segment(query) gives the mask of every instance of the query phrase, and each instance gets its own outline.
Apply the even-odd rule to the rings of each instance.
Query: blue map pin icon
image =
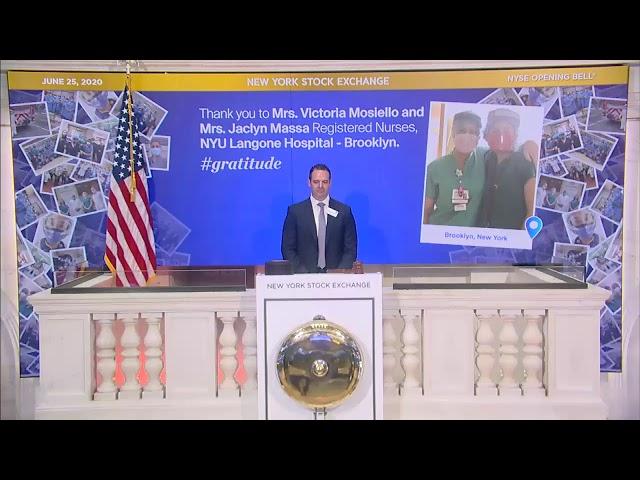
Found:
[[[525,224],[527,230],[531,238],[533,239],[538,235],[541,230],[543,226],[543,221],[539,217],[535,216],[530,216],[532,217],[527,218]]]

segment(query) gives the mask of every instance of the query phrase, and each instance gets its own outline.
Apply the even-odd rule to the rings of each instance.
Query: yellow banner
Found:
[[[240,73],[234,74],[200,73],[132,73],[132,89],[140,91],[268,91],[377,90],[448,89],[564,86],[628,84],[629,67],[625,66],[494,70],[473,70],[406,72],[276,73]],[[125,73],[95,72],[46,72],[8,71],[9,90],[123,90],[125,82]]]

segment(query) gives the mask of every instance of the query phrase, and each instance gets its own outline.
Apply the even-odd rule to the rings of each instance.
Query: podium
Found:
[[[356,341],[362,355],[362,371],[357,387],[342,403],[323,412],[321,417],[327,419],[382,419],[383,406],[382,399],[383,384],[382,347],[382,273],[358,274],[327,273],[329,274],[257,275],[256,281],[257,344],[258,373],[258,410],[260,419],[318,419],[318,412],[295,400],[286,393],[279,379],[276,365],[279,352],[285,340],[292,332],[319,317],[340,327]]]

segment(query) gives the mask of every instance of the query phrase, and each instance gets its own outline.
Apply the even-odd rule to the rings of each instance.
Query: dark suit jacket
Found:
[[[318,249],[317,231],[311,202],[309,198],[289,207],[283,228],[281,249],[283,258],[292,262],[294,273],[317,273]],[[357,235],[354,217],[349,206],[330,197],[329,207],[338,211],[337,217],[327,214],[327,225],[325,241],[325,253],[326,265],[327,269],[344,268],[351,268],[357,257]]]

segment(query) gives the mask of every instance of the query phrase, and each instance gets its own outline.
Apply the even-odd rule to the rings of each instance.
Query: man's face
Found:
[[[507,152],[515,150],[515,143],[517,132],[513,125],[509,122],[504,120],[497,120],[492,125],[490,129],[486,134],[485,138],[491,149],[496,152]]]
[[[308,183],[311,189],[312,195],[315,199],[320,201],[325,199],[329,193],[331,182],[329,174],[326,170],[314,170]]]

